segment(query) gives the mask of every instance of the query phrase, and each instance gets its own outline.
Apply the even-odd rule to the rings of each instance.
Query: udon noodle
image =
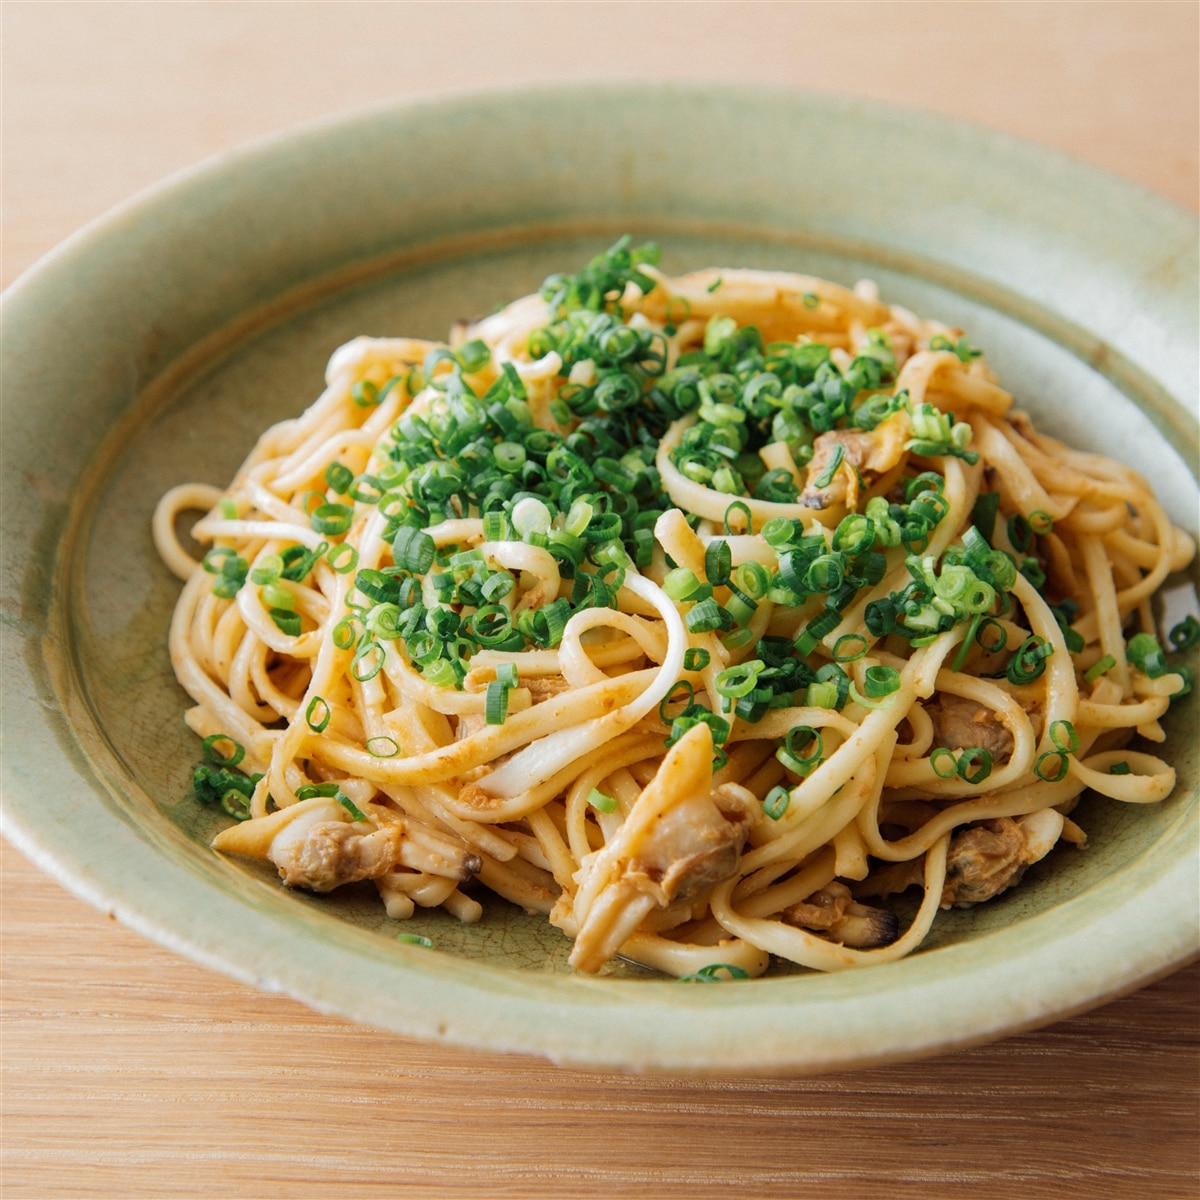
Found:
[[[1126,804],[1162,802],[1174,787],[1174,769],[1143,746],[1164,741],[1160,719],[1191,678],[1167,659],[1200,636],[1193,617],[1158,642],[1150,598],[1195,549],[1132,470],[1037,431],[961,332],[880,301],[876,288],[758,270],[705,270],[671,279],[624,239],[585,268],[454,332],[448,343],[358,337],[331,356],[325,391],[302,416],[267,429],[227,489],[189,483],[164,496],[153,524],[162,559],[185,583],[170,629],[170,654],[206,757],[193,773],[196,795],[237,818],[212,843],[222,853],[271,860],[287,885],[321,891],[370,880],[392,919],[439,905],[465,923],[478,919],[490,893],[547,918],[573,940],[571,964],[593,973],[618,955],[680,978],[758,976],[774,956],[820,971],[893,960],[919,947],[940,908],[988,901],[1061,842],[1082,848],[1086,832],[1070,816],[1086,788]],[[180,542],[179,517],[203,511],[190,533],[207,551],[198,563]],[[888,899],[913,887],[923,898],[902,922]]]

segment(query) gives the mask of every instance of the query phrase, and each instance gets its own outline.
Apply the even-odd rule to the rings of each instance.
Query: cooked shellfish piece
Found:
[[[398,868],[406,868],[461,881],[469,878],[481,868],[478,856],[456,851],[440,838],[421,838],[419,830],[410,831],[403,819],[355,821],[338,800],[316,796],[262,817],[254,818],[224,830],[213,839],[214,850],[272,861],[286,885],[323,893],[345,884],[384,877]]]
[[[580,970],[595,972],[603,966],[654,909],[693,898],[736,873],[756,802],[750,793],[736,785],[712,786],[713,743],[709,727],[702,723],[692,728],[670,750],[654,778],[639,797],[618,833],[604,848],[585,857],[575,877],[579,886],[571,913],[576,932],[570,963]]]
[[[813,443],[813,456],[807,467],[807,483],[798,501],[806,507],[822,510],[844,502],[848,510],[856,509],[861,480],[884,473],[897,465],[903,457],[905,444],[911,432],[908,414],[902,410],[885,419],[874,430],[836,429],[820,434]],[[825,479],[832,467],[832,479]]]
[[[887,909],[872,907],[856,902],[849,888],[840,882],[833,881],[801,902],[790,906],[782,914],[786,923],[812,931],[828,934],[831,940],[856,948],[871,948],[887,945],[896,940],[900,930],[899,918]]]
[[[947,861],[947,874],[941,901],[942,908],[968,906],[985,901],[1018,883],[1029,866],[1043,858],[1057,842],[1064,828],[1064,817],[1054,809],[1047,809],[1016,818],[1001,817],[983,821],[956,832],[951,839]]]

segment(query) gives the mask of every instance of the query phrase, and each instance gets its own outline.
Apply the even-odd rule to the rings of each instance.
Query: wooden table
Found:
[[[450,1051],[360,1028],[227,981],[142,940],[76,900],[10,849],[4,851],[3,1197],[239,1197],[776,1195],[798,1197],[1190,1197],[1200,1195],[1200,966],[1193,966],[1132,996],[1041,1031],[932,1061],[802,1081],[669,1081],[563,1072],[537,1061]],[[513,82],[622,75],[787,84],[861,94],[970,118],[1078,154],[1194,208],[1197,203],[1197,9],[1196,4],[3,4],[4,283],[77,227],[146,184],[207,155],[311,117],[378,100]]]

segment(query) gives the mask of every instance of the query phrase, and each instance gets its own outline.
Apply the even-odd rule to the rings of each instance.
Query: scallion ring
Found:
[[[339,574],[348,574],[356,569],[358,561],[358,551],[354,546],[343,543],[331,547],[326,554],[326,560],[332,570]]]
[[[727,541],[723,539],[716,539],[708,544],[705,551],[705,574],[709,583],[715,586],[722,586],[729,582],[732,566],[732,552]]]
[[[397,756],[400,751],[399,744],[392,738],[386,735],[377,735],[367,739],[365,745],[368,752],[374,757],[389,758]]]
[[[867,652],[869,644],[866,638],[858,633],[848,633],[838,638],[833,647],[832,654],[834,661],[840,663],[846,663],[855,661],[864,656]]]
[[[203,753],[210,762],[223,767],[233,767],[242,761],[245,755],[245,747],[228,734],[218,733],[204,737],[202,744]],[[219,743],[228,743],[232,748],[227,757],[222,754],[219,748]]]
[[[660,703],[659,708],[659,715],[664,724],[669,724],[675,719],[667,712],[671,706],[682,703],[681,712],[686,711],[694,701],[695,689],[688,680],[679,680],[674,684]],[[681,688],[686,695],[686,700],[681,700]]]
[[[309,519],[311,528],[318,533],[335,536],[347,533],[353,521],[353,509],[346,505],[326,502],[318,505],[311,513]]]
[[[775,821],[781,819],[788,809],[790,802],[790,789],[780,785],[772,788],[765,796],[762,803],[764,815]]]
[[[864,692],[867,697],[876,699],[890,695],[898,690],[901,682],[899,672],[894,668],[888,666],[876,665],[867,668],[864,674]]]
[[[329,725],[332,714],[332,708],[323,697],[316,695],[310,701],[305,712],[305,720],[311,730],[316,733],[322,733]]]
[[[677,982],[684,983],[707,983],[720,982],[724,979],[731,981],[750,979],[749,972],[737,965],[720,963],[711,963],[693,973],[679,977]]]
[[[975,746],[964,749],[958,757],[956,767],[956,774],[969,784],[976,785],[985,781],[991,774],[993,763],[993,758],[990,752],[984,748]],[[970,766],[977,761],[978,765],[973,771]]]
[[[1077,731],[1071,722],[1067,720],[1059,720],[1051,723],[1048,731],[1051,742],[1058,751],[1068,754],[1072,754],[1078,751],[1080,743]]]
[[[1034,767],[1034,774],[1041,780],[1052,783],[1061,781],[1067,775],[1069,768],[1069,758],[1067,754],[1060,751],[1049,751],[1042,754],[1037,760]],[[1052,775],[1044,765],[1047,761],[1052,759],[1057,760],[1057,765]]]
[[[385,651],[383,645],[375,641],[364,641],[358,647],[351,662],[350,669],[354,678],[360,682],[366,682],[378,675],[383,666]]]
[[[490,725],[503,725],[507,719],[509,690],[505,685],[497,680],[488,681],[485,698],[485,722]]]
[[[934,774],[941,779],[950,779],[956,777],[958,773],[958,762],[956,757],[948,748],[940,747],[932,752],[929,761]],[[939,760],[944,764],[939,767]]]

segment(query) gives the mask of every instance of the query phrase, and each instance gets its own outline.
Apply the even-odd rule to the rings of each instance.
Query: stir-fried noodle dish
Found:
[[[758,270],[709,269],[671,279],[657,269],[657,251],[622,240],[575,275],[552,275],[538,293],[453,330],[449,343],[359,337],[332,354],[325,390],[303,415],[267,429],[227,489],[185,484],[162,498],[153,527],[164,562],[186,582],[169,631],[172,666],[194,703],[186,722],[204,741],[194,794],[236,818],[212,842],[222,854],[271,860],[286,886],[322,893],[349,883],[373,887],[391,919],[436,906],[469,923],[497,896],[547,918],[573,941],[571,965],[595,973],[617,955],[681,978],[756,977],[776,958],[820,971],[894,960],[918,948],[940,909],[987,902],[1053,850],[1060,863],[1085,850],[1086,828],[1072,817],[1084,790],[1133,805],[1163,801],[1175,785],[1159,720],[1192,679],[1177,657],[1200,639],[1194,616],[1157,638],[1151,597],[1195,552],[1139,476],[1116,461],[1064,445],[1034,427],[962,332],[882,302],[875,287]],[[180,543],[179,517],[204,512],[190,532],[208,550],[198,563]]]

